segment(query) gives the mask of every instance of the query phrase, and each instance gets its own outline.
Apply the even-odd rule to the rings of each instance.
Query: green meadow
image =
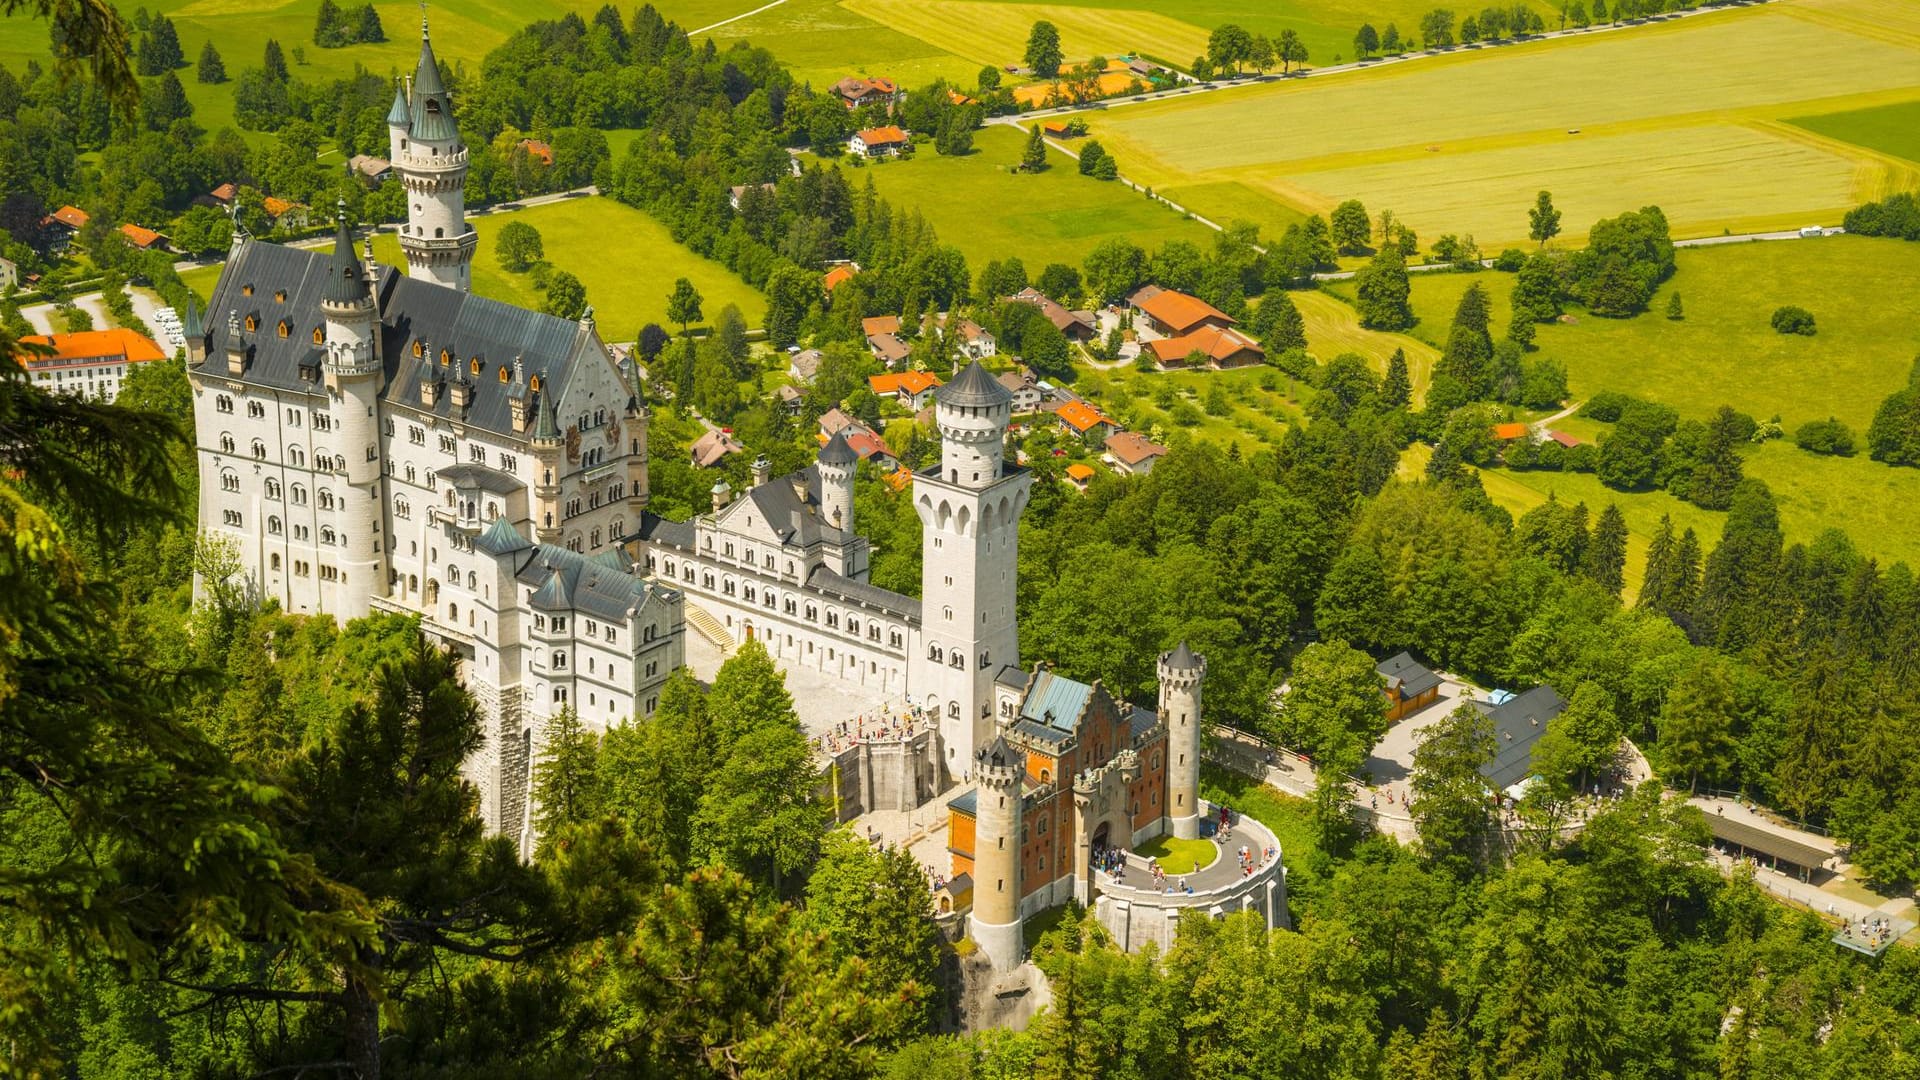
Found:
[[[1818,134],[1920,163],[1920,100],[1916,100],[1827,114],[1792,118],[1788,122]]]

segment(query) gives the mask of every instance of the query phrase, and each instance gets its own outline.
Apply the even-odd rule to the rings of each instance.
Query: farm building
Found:
[[[1206,324],[1190,333],[1148,340],[1144,347],[1160,370],[1199,367],[1203,356],[1206,369],[1221,370],[1250,366],[1264,362],[1265,352],[1258,343],[1236,329]]]

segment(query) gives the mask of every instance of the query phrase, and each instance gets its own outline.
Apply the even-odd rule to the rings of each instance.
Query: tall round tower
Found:
[[[1160,694],[1159,711],[1167,730],[1166,806],[1172,833],[1176,838],[1195,839],[1199,836],[1200,814],[1198,786],[1201,739],[1201,703],[1206,661],[1182,641],[1175,649],[1160,656],[1157,666]]]
[[[976,360],[949,385],[936,392],[936,423],[942,442],[941,478],[949,483],[977,490],[992,486],[1002,475],[1005,435],[1011,420],[1012,396]]]
[[[816,466],[820,480],[820,496],[821,516],[829,524],[848,534],[854,532],[853,484],[858,458],[846,439],[845,428],[834,434],[818,455]]]
[[[976,757],[973,770],[977,785],[973,904],[967,932],[999,971],[1019,965],[1023,950],[1023,932],[1020,911],[1020,850],[1022,822],[1021,779],[1024,772],[1024,756],[1008,746],[1003,739],[998,739]]]
[[[441,78],[423,19],[422,49],[407,103],[407,122],[404,130],[394,123],[394,113],[389,114],[390,135],[399,148],[393,164],[408,193],[408,220],[400,234],[400,244],[407,261],[409,275],[465,292],[470,289],[470,268],[478,238],[464,218],[464,184],[470,157],[456,126],[451,99]]]
[[[324,370],[330,405],[339,433],[339,452],[346,460],[347,489],[340,502],[338,542],[344,549],[339,559],[340,580],[336,592],[337,612],[351,619],[369,614],[371,597],[383,579],[380,535],[382,469],[377,410],[381,373],[378,343],[378,314],[365,269],[356,256],[344,203],[339,204],[335,250],[329,262],[320,304],[324,325]]]

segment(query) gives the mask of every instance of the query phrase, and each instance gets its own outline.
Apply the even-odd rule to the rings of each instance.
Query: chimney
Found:
[[[534,399],[529,392],[524,373],[522,357],[516,357],[514,361],[512,383],[509,394],[512,430],[516,434],[525,434],[532,424]]]
[[[712,503],[712,512],[718,513],[731,503],[731,487],[723,477],[722,479],[716,481],[711,489]]]
[[[754,486],[758,487],[766,484],[770,481],[771,461],[764,453],[755,458],[752,464],[752,481]]]
[[[247,347],[242,335],[241,322],[237,310],[230,310],[227,329],[226,350],[229,375],[236,377],[243,375],[246,369]]]
[[[473,387],[471,382],[463,373],[452,383],[450,400],[453,407],[463,413],[470,407]]]
[[[420,384],[420,396],[421,404],[430,409],[436,406],[439,397],[442,381],[437,370],[430,370],[423,374]]]

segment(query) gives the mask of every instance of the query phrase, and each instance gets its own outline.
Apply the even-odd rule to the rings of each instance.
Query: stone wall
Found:
[[[828,794],[836,800],[838,821],[844,822],[872,810],[907,811],[923,805],[941,791],[938,733],[927,729],[901,739],[861,741],[829,757]]]
[[[1152,941],[1164,955],[1177,935],[1178,922],[1187,912],[1196,911],[1217,919],[1239,911],[1254,911],[1269,928],[1290,928],[1283,857],[1276,857],[1247,876],[1234,878],[1224,884],[1190,894],[1157,892],[1149,888],[1134,888],[1103,883],[1094,905],[1094,916],[1124,950],[1137,951]],[[1279,852],[1279,843],[1268,830],[1251,818],[1241,816],[1235,825],[1234,839],[1220,855],[1222,859],[1232,858],[1231,850],[1243,844],[1258,852],[1270,844]],[[1128,874],[1130,880],[1148,880],[1144,861],[1132,856]]]

